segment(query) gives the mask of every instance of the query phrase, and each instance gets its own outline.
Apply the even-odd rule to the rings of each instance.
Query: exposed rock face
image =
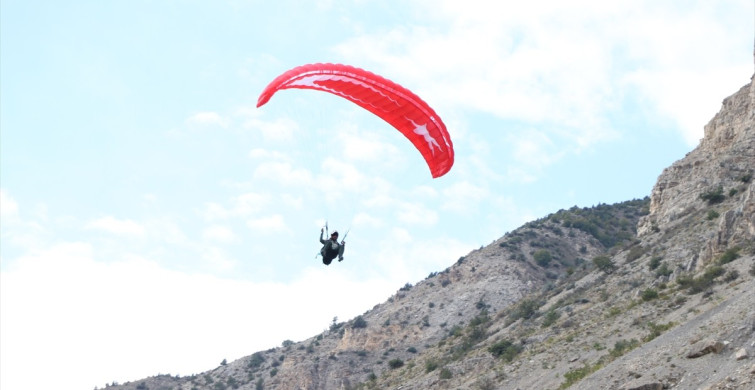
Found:
[[[705,127],[704,137],[699,146],[685,157],[663,171],[651,194],[650,215],[642,219],[638,227],[638,236],[643,237],[658,232],[673,232],[681,225],[689,224],[689,216],[705,209],[718,213],[722,213],[715,228],[701,230],[690,237],[690,249],[697,252],[684,255],[697,259],[696,266],[703,266],[726,249],[731,242],[742,242],[755,238],[755,139],[752,135],[755,121],[755,83],[750,83],[728,98],[724,99],[722,109]],[[717,193],[721,198],[709,199]],[[727,207],[717,207],[723,202]],[[702,199],[708,194],[709,200]]]
[[[701,357],[709,353],[720,353],[724,350],[725,346],[723,342],[715,340],[705,340],[700,342],[699,342],[692,346],[690,352],[686,356],[691,359]]]
[[[426,389],[552,389],[569,387],[583,389],[755,389],[755,366],[750,353],[755,345],[755,114],[755,88],[752,82],[724,101],[721,111],[707,124],[700,146],[662,172],[650,198],[588,209],[563,210],[519,228],[486,247],[471,252],[450,267],[419,282],[399,289],[394,296],[358,317],[304,341],[257,353],[198,375],[181,378],[158,376],[119,386],[110,386],[110,390],[167,389],[177,390],[254,389],[277,390]]]
[[[742,360],[750,358],[746,348],[740,348],[735,354],[734,356],[736,360]]]

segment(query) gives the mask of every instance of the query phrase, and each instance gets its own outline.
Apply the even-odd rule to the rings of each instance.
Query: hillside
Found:
[[[421,281],[401,287],[390,299],[346,323],[333,323],[327,331],[299,343],[286,341],[280,347],[256,353],[191,377],[158,376],[108,388],[113,389],[177,390],[272,389],[561,389],[755,389],[755,180],[755,89],[752,82],[724,100],[722,109],[705,127],[705,135],[698,147],[663,171],[648,198],[589,208],[562,210],[522,226]]]

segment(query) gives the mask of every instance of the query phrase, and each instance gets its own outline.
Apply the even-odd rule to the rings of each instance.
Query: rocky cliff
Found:
[[[752,134],[755,121],[755,89],[752,82],[723,101],[723,108],[705,127],[704,137],[698,147],[683,158],[664,170],[653,190],[651,198],[650,215],[642,220],[638,228],[640,237],[645,237],[661,228],[671,232],[689,222],[687,216],[706,208],[725,209],[725,213],[714,229],[707,227],[695,233],[696,245],[691,245],[686,248],[694,252],[681,255],[694,260],[690,266],[703,266],[728,247],[730,242],[745,240],[755,235],[755,207],[752,176],[755,168],[753,161],[755,157],[755,138]],[[734,207],[720,207],[714,206],[728,198],[735,201],[725,203]]]
[[[115,389],[310,389],[557,389],[570,387],[584,389],[755,389],[755,180],[755,89],[752,82],[724,101],[721,111],[705,127],[705,136],[695,150],[663,171],[649,198],[590,208],[562,210],[525,225],[489,245],[460,258],[455,264],[413,285],[404,285],[386,302],[345,323],[333,323],[327,331],[299,343],[285,342],[281,347],[262,351],[195,376],[185,377],[158,376],[110,388]]]

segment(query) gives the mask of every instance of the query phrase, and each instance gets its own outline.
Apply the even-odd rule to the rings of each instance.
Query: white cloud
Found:
[[[144,226],[130,219],[118,219],[111,216],[107,216],[90,221],[86,226],[87,229],[101,230],[118,235],[139,236],[143,236],[145,232]]]
[[[470,245],[462,243],[454,239],[440,238],[429,240],[421,240],[414,237],[406,230],[401,228],[392,228],[388,235],[376,245],[377,251],[371,255],[369,265],[384,274],[386,278],[392,281],[394,288],[408,282],[413,283],[424,278],[431,272],[443,270],[458,259],[459,254],[466,254],[472,249]]]
[[[293,209],[302,209],[304,204],[304,200],[301,195],[283,194],[280,198],[282,204]]]
[[[384,182],[378,178],[370,177],[361,172],[358,168],[353,165],[331,157],[327,157],[322,163],[321,168],[321,173],[317,180],[316,185],[319,190],[328,194],[328,199],[338,201],[347,196],[354,196],[354,194],[364,194],[372,192],[372,190],[378,191],[384,186]]]
[[[382,228],[384,225],[383,219],[369,214],[365,212],[360,212],[355,215],[353,222],[353,226],[356,228],[362,227],[363,228]]]
[[[402,204],[397,212],[397,219],[404,223],[415,225],[431,226],[436,224],[438,220],[438,216],[437,212],[428,208],[421,203],[412,202],[412,203],[407,202]]]
[[[149,204],[155,204],[158,200],[158,196],[155,194],[150,194],[144,194],[142,197],[143,200]]]
[[[254,148],[249,153],[249,157],[254,159],[271,160],[289,161],[291,159],[287,155],[281,152],[277,151],[273,151],[265,149],[259,148]]]
[[[395,243],[402,244],[407,244],[411,243],[413,239],[409,231],[403,228],[395,227],[390,230],[390,241]]]
[[[396,146],[391,143],[382,141],[384,137],[366,132],[361,132],[354,129],[350,131],[342,131],[337,138],[343,143],[342,149],[346,158],[353,161],[382,162],[387,164],[399,160],[400,154]],[[406,141],[403,136],[399,137],[394,137],[395,142],[402,142]],[[396,135],[401,135],[397,131]]]
[[[539,177],[535,174],[536,172],[531,169],[532,168],[519,165],[511,165],[505,168],[506,178],[512,182],[529,183],[537,181]]]
[[[213,202],[206,203],[202,213],[205,219],[211,221],[231,218],[246,217],[265,209],[270,203],[270,195],[258,193],[245,193],[232,198],[229,202],[229,207]]]
[[[623,80],[628,87],[636,88],[658,113],[674,122],[689,145],[696,145],[703,135],[703,126],[720,108],[720,101],[747,82],[742,78],[752,73],[751,61],[738,62],[737,58],[743,59],[750,58],[752,43],[752,2],[747,0],[725,2],[696,2],[694,7],[685,7],[681,10],[674,5],[661,3],[640,8],[648,8],[651,12],[640,13],[638,8],[631,11],[628,22],[623,27],[627,36],[626,55],[630,60],[642,65],[630,70]],[[748,9],[750,16],[746,16],[742,9]],[[749,23],[743,23],[746,17]]]
[[[215,112],[200,112],[193,115],[187,119],[187,123],[195,125],[208,126],[218,126],[224,128],[228,127],[230,121],[219,114]]]
[[[704,126],[716,113],[721,108],[720,103],[725,97],[731,94],[738,84],[744,84],[739,76],[745,72],[741,69],[732,68],[724,74],[730,75],[724,83],[721,78],[711,72],[671,71],[638,71],[627,77],[628,81],[647,95],[654,107],[669,118],[679,128],[686,143],[691,146],[698,144],[703,135]],[[689,82],[695,80],[694,84]]]
[[[410,195],[412,198],[425,201],[431,199],[437,198],[439,192],[435,188],[427,185],[420,185],[412,188]]]
[[[219,204],[214,202],[209,202],[205,204],[203,212],[204,218],[211,221],[214,220],[227,218],[231,214],[226,208]]]
[[[529,129],[529,130],[510,135],[507,142],[513,147],[513,155],[520,164],[535,170],[538,170],[549,165],[558,159],[564,153],[563,148],[556,146],[551,138],[545,133],[536,129]]]
[[[265,140],[280,142],[290,142],[294,141],[294,134],[299,131],[299,126],[297,122],[289,118],[284,117],[271,121],[265,121],[255,118],[248,119],[244,124],[244,128],[251,129],[255,129],[259,130]]]
[[[13,217],[17,216],[18,212],[18,205],[16,201],[4,190],[0,189],[0,215],[6,218]]]
[[[259,233],[266,234],[273,234],[288,230],[283,216],[279,214],[269,216],[255,219],[251,219],[247,221],[247,226],[251,229]]]
[[[517,12],[491,13],[486,2],[444,3],[431,5],[438,11],[436,15],[447,28],[442,34],[429,27],[409,29],[399,27],[387,33],[360,36],[339,46],[340,52],[349,57],[360,56],[380,64],[390,74],[402,80],[411,80],[419,91],[427,92],[428,100],[450,105],[471,107],[505,117],[541,122],[545,121],[579,123],[584,126],[595,121],[593,109],[606,99],[605,86],[610,85],[600,39],[582,26],[586,16],[593,15],[565,7],[537,7],[529,10],[537,15],[528,16],[522,5],[517,5]],[[525,24],[528,32],[523,33]]]
[[[269,194],[249,193],[240,195],[234,199],[234,206],[233,213],[238,216],[246,216],[264,209],[270,198]]]
[[[221,243],[231,243],[237,241],[237,236],[234,234],[233,230],[225,226],[217,225],[213,225],[204,229],[203,234],[203,238]]]
[[[160,241],[161,242],[169,244],[185,244],[189,242],[186,236],[180,226],[170,219],[166,218],[147,220],[144,224],[146,231],[151,239]]]
[[[31,216],[39,220],[39,222],[34,220],[25,220],[20,217],[21,208],[16,200],[4,189],[0,189],[0,241],[6,254],[10,248],[24,248],[32,250],[40,246],[46,240],[53,239],[43,223],[47,221],[46,206],[43,204],[39,204],[32,209]]]
[[[307,186],[312,184],[312,175],[308,170],[299,168],[294,168],[291,163],[275,161],[266,161],[258,165],[254,171],[254,177],[260,179],[267,179],[283,185],[296,186]]]
[[[228,271],[233,269],[236,265],[237,261],[229,256],[222,248],[216,247],[202,247],[202,258],[206,266],[207,266],[214,271]]]
[[[741,9],[751,9],[750,2],[696,2],[692,6],[651,1],[590,1],[564,2],[555,0],[516,4],[509,12],[490,12],[488,1],[437,1],[417,3],[413,11],[423,14],[426,25],[408,28],[404,25],[351,38],[335,48],[342,56],[364,64],[409,87],[432,104],[442,107],[467,107],[503,118],[534,124],[557,124],[569,147],[584,148],[613,135],[610,114],[621,109],[630,88],[638,93],[637,102],[654,102],[647,107],[672,120],[680,133],[693,145],[702,135],[702,126],[718,109],[718,101],[746,82],[752,63],[744,62],[741,68],[734,69],[727,65],[738,55],[744,57],[751,54],[750,19],[742,23]],[[734,40],[727,19],[744,28]]]
[[[455,183],[443,190],[443,196],[444,202],[442,208],[460,213],[469,213],[476,210],[477,206],[489,195],[488,191],[484,188],[467,181],[461,181]]]
[[[2,388],[14,389],[51,388],[66,390],[101,387],[116,380],[121,383],[163,373],[190,375],[215,367],[224,359],[231,361],[255,351],[278,346],[286,339],[300,341],[324,330],[335,315],[344,321],[364,312],[366,302],[380,302],[388,297],[396,283],[383,280],[358,280],[345,269],[309,268],[290,284],[245,282],[166,270],[148,259],[137,257],[114,263],[104,263],[94,259],[92,246],[81,243],[65,243],[14,260],[15,268],[0,273],[0,345],[0,365]],[[91,374],[83,375],[70,365],[60,362],[74,362]],[[223,253],[209,251],[208,256],[223,259]],[[342,295],[342,291],[358,291],[362,293]],[[45,367],[45,375],[39,376],[39,367]],[[250,328],[257,337],[250,338]],[[245,310],[237,310],[242,302]],[[336,296],[340,299],[321,299]]]

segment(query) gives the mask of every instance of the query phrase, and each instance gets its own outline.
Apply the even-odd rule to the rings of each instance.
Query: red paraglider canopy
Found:
[[[299,66],[283,73],[271,82],[263,91],[259,97],[257,107],[264,105],[278,90],[294,88],[303,89],[311,89],[328,92],[344,98],[370,111],[390,124],[407,137],[420,152],[426,161],[434,178],[440,177],[450,170],[454,162],[454,152],[452,142],[444,124],[432,108],[419,97],[407,89],[389,80],[368,71],[348,65],[338,64],[319,63]]]

